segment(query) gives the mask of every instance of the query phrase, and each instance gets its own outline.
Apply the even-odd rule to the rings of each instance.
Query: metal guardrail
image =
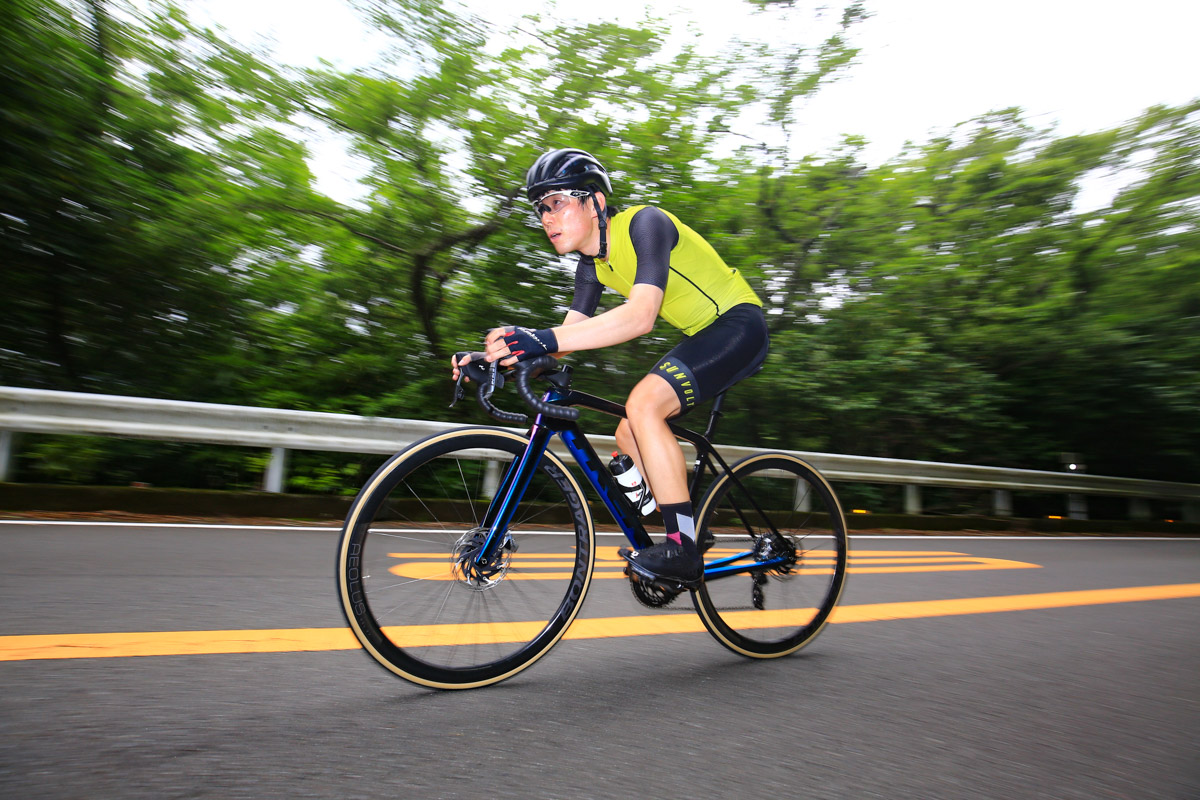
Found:
[[[120,396],[0,387],[0,481],[6,478],[13,432],[95,435],[270,448],[274,454],[266,478],[267,491],[281,491],[286,453],[289,449],[389,454],[448,426],[442,421],[396,419]],[[993,490],[995,513],[1010,517],[1012,491],[1058,493],[1070,496],[1071,517],[1086,518],[1085,494],[1130,498],[1132,517],[1147,516],[1146,499],[1182,501],[1189,521],[1200,514],[1200,485],[1082,474],[794,451],[790,451],[812,464],[831,481],[906,485],[906,512],[920,513],[919,486]],[[724,458],[733,461],[761,450],[755,448],[717,445]],[[616,446],[612,436],[589,436],[600,453]]]

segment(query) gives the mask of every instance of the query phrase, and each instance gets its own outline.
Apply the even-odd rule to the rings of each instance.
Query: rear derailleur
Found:
[[[785,576],[792,572],[798,560],[796,547],[793,543],[782,537],[778,539],[764,535],[757,540],[754,547],[754,559],[760,563],[772,561],[778,562],[765,569],[751,570],[752,582],[751,599],[754,609],[765,610],[765,598],[763,587],[767,582],[767,575]]]

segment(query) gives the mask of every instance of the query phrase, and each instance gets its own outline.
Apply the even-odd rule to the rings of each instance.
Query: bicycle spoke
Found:
[[[399,456],[380,469],[384,476],[373,480],[370,501],[361,500],[365,519],[344,536],[343,553],[354,552],[361,560],[363,604],[343,601],[368,651],[390,669],[414,681],[450,688],[500,679],[536,660],[560,635],[578,607],[579,594],[568,592],[575,574],[589,574],[594,553],[591,527],[577,528],[574,521],[586,511],[574,480],[556,458],[546,453],[531,476],[527,490],[494,552],[483,549],[490,536],[479,524],[490,500],[482,496],[488,460],[514,465],[527,442],[512,434],[468,429],[432,438],[436,444]],[[543,568],[549,561],[575,564],[572,570]],[[527,533],[537,537],[537,547],[521,546]],[[581,535],[589,539],[586,550],[576,550]],[[552,531],[555,524],[565,524],[565,534]]]
[[[799,459],[781,455],[752,457],[732,467],[734,475],[714,482],[702,505],[702,524],[714,533],[737,534],[726,541],[747,543],[745,554],[731,565],[742,572],[710,575],[695,597],[698,610],[713,636],[736,652],[755,657],[773,657],[797,650],[821,630],[843,587],[846,561],[845,527],[838,504],[827,483]],[[718,549],[709,553],[709,563],[738,553],[721,554]]]

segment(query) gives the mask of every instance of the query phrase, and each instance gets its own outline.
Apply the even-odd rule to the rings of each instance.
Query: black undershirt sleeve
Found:
[[[634,283],[651,284],[665,291],[670,267],[670,254],[679,241],[678,230],[670,218],[662,210],[648,205],[636,213],[630,221],[629,232],[637,259],[637,267]]]
[[[575,275],[575,288],[573,300],[569,309],[591,317],[597,308],[604,288],[597,278],[594,259],[581,254],[577,263]]]

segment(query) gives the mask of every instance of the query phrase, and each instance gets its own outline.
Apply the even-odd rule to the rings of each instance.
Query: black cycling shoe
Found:
[[[690,538],[683,536],[679,545],[669,540],[642,550],[620,549],[617,554],[625,559],[637,575],[650,581],[668,585],[676,584],[684,588],[696,588],[701,582],[703,575],[703,559],[695,543]]]

